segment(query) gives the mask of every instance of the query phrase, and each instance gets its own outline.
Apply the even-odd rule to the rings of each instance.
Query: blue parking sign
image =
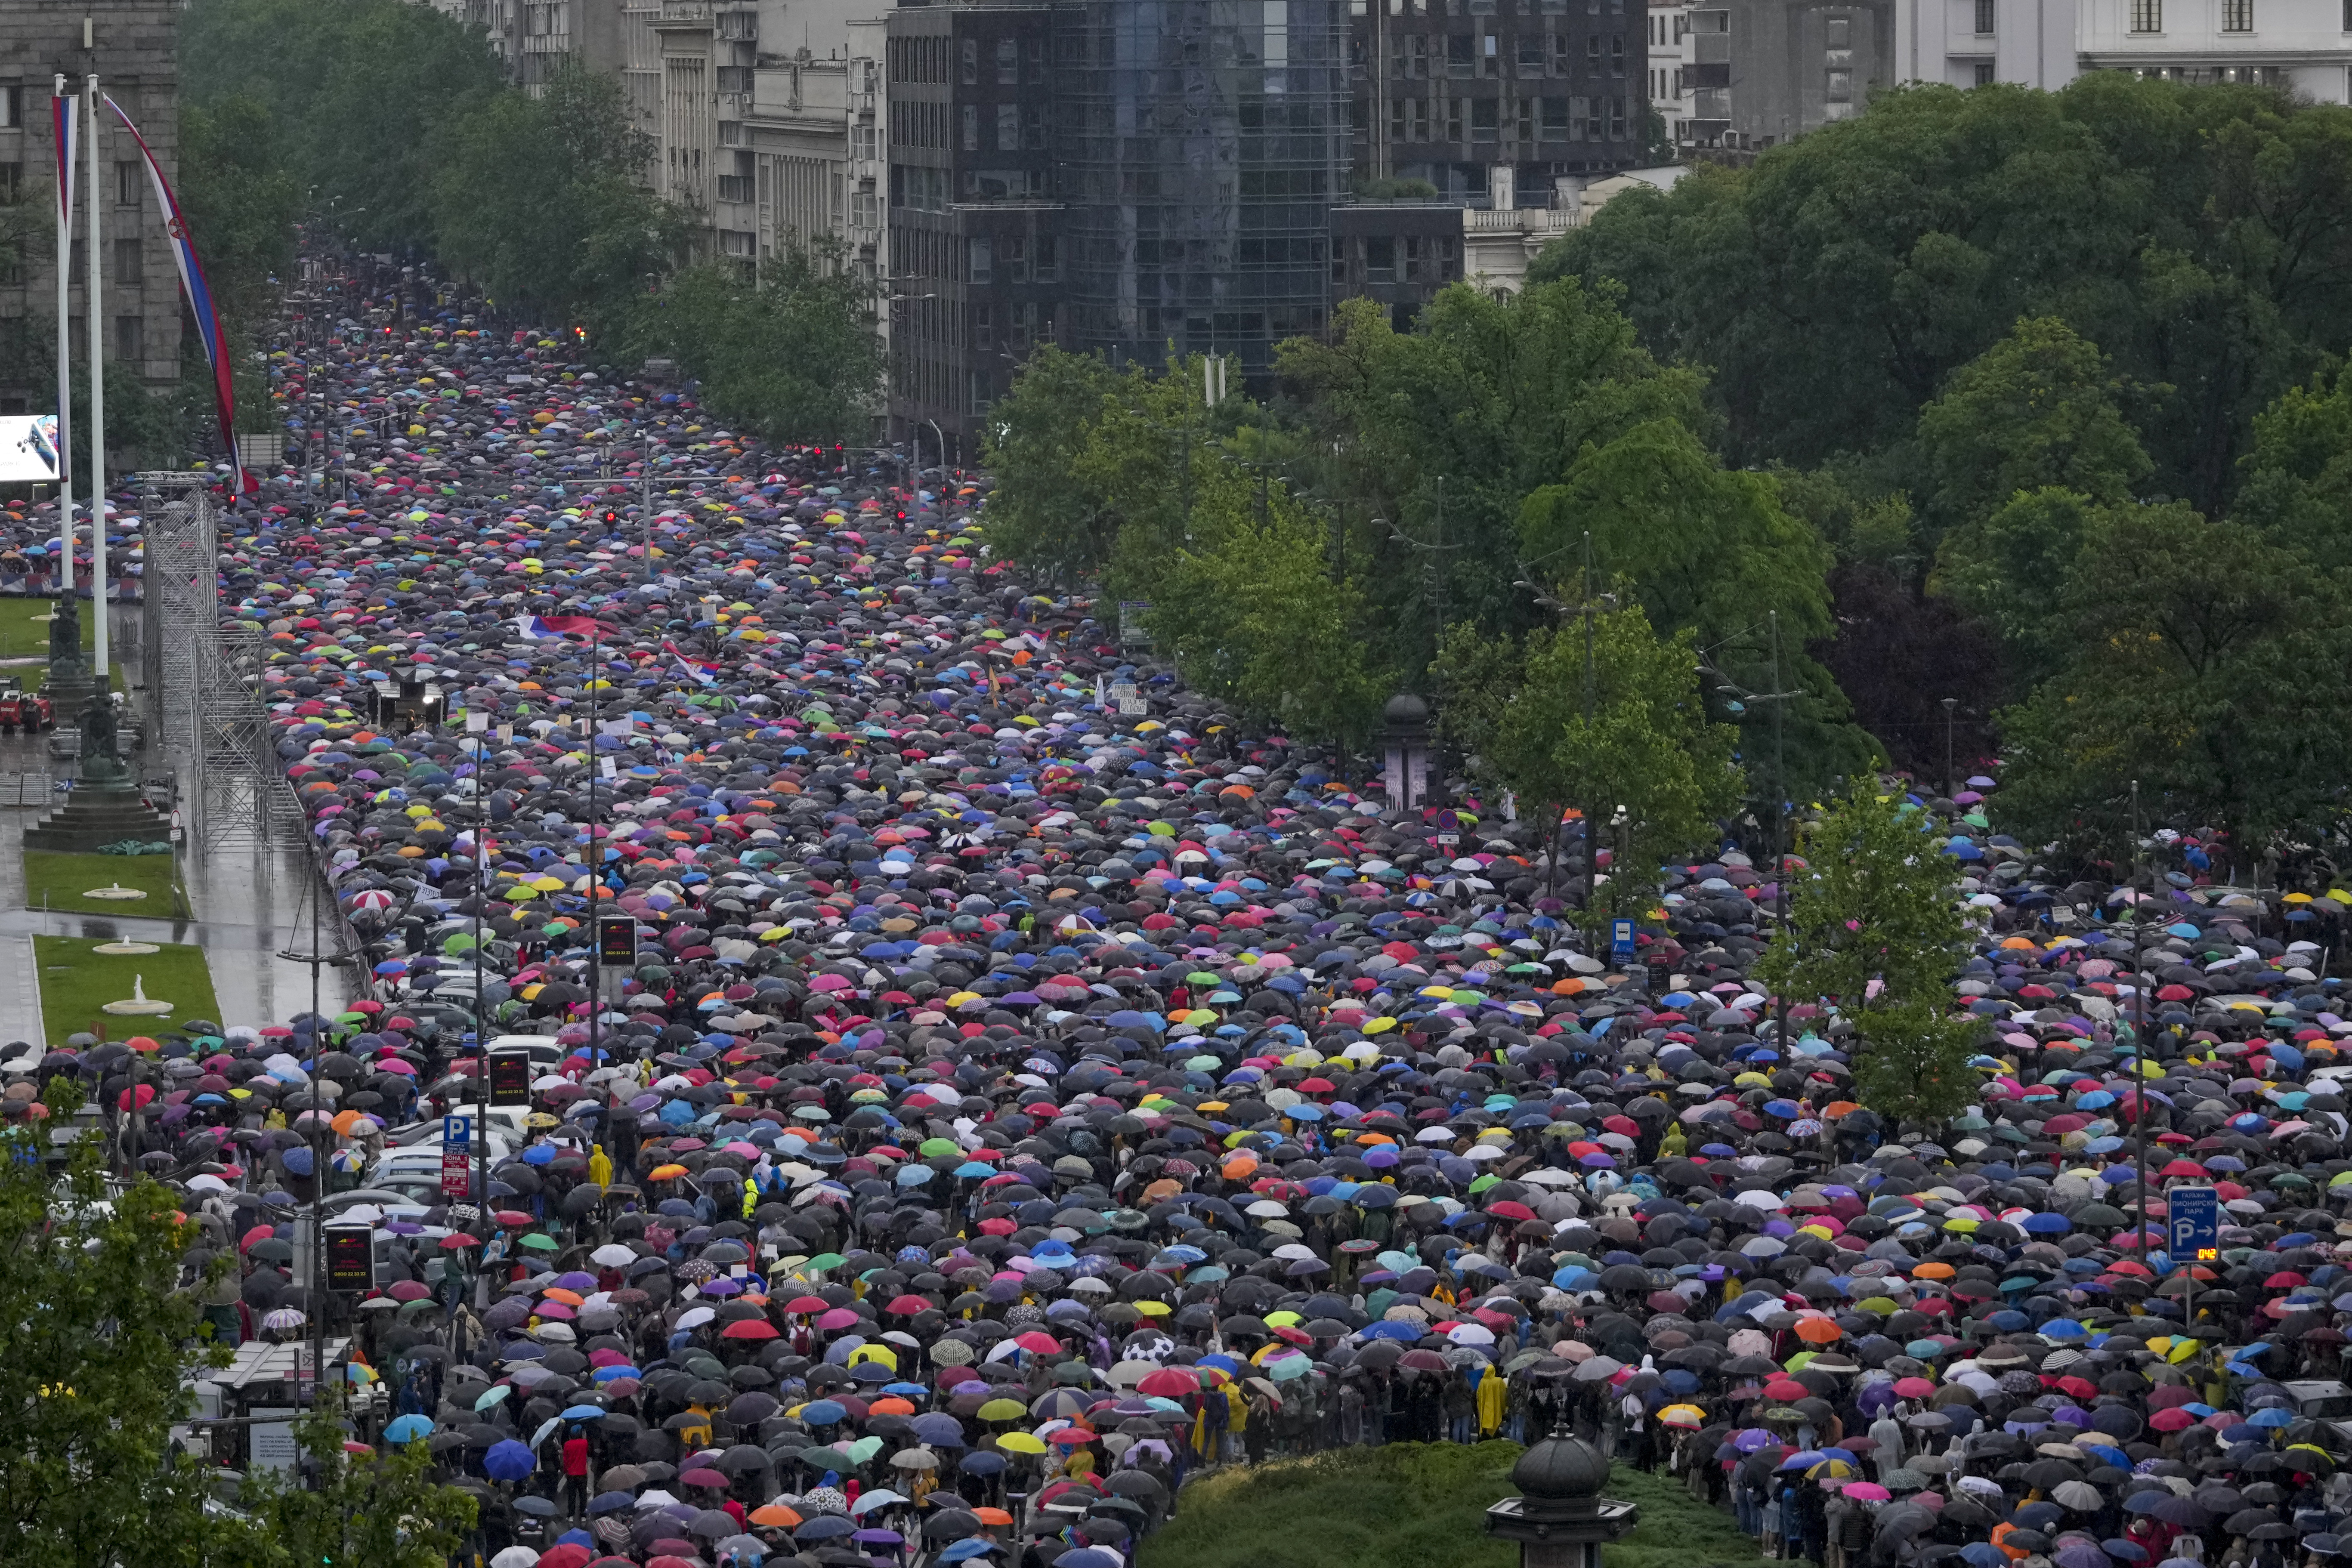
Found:
[[[2217,1189],[2207,1186],[2173,1188],[2164,1195],[2168,1205],[2168,1249],[2179,1261],[2213,1261],[2218,1260],[2220,1219],[2220,1202]]]
[[[445,1148],[469,1146],[472,1142],[472,1115],[449,1113],[443,1116],[442,1141]]]
[[[1633,957],[1636,949],[1635,937],[1635,923],[1631,919],[1621,918],[1611,921],[1612,956],[1619,960]]]

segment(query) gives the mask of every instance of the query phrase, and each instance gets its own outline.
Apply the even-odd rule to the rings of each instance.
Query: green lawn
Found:
[[[173,885],[174,855],[124,856],[26,850],[23,852],[27,907],[152,918],[185,917],[190,914],[184,894]],[[85,897],[88,891],[114,885],[143,891],[149,896],[139,900],[109,901]]]
[[[52,600],[10,596],[0,599],[0,658],[44,656],[47,653],[49,623],[35,618],[50,615],[56,603]],[[89,605],[83,603],[81,623],[82,645],[86,651],[95,651],[95,622]]]
[[[1177,1519],[1141,1544],[1139,1568],[1516,1568],[1517,1546],[1484,1534],[1484,1509],[1512,1491],[1508,1473],[1522,1451],[1517,1445],[1490,1441],[1474,1447],[1406,1444],[1333,1452],[1309,1459],[1230,1469],[1186,1487]],[[1697,1503],[1677,1481],[1620,1467],[1615,1471],[1607,1495],[1641,1505],[1640,1523],[1623,1541],[1604,1549],[1605,1568],[1764,1568],[1754,1541],[1738,1530],[1729,1514]]]
[[[140,1034],[158,1035],[191,1019],[219,1020],[220,1013],[203,949],[190,945],[163,945],[152,954],[111,956],[94,953],[98,940],[37,936],[33,940],[47,1043],[58,1047],[73,1033],[86,1031],[116,1040]],[[142,982],[147,998],[175,1004],[168,1016],[113,1015],[102,1011],[104,1003],[131,997],[134,978]]]

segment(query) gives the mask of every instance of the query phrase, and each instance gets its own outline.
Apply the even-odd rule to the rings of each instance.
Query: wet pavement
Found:
[[[71,764],[47,758],[45,737],[0,737],[0,1042],[39,1038],[42,1028],[32,936],[46,936],[190,944],[203,946],[225,1022],[270,1020],[310,1009],[313,996],[311,967],[281,957],[283,952],[335,951],[335,911],[331,902],[320,912],[305,891],[316,884],[302,850],[291,844],[264,849],[244,844],[184,858],[181,873],[194,919],[28,909],[21,852],[22,832],[43,815],[58,779],[69,776]],[[320,970],[317,996],[331,1014],[352,993],[338,969]],[[160,776],[161,763],[142,769],[141,777]]]

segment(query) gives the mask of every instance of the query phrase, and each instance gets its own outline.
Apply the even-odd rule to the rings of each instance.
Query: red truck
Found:
[[[28,735],[50,727],[54,720],[50,700],[37,692],[26,692],[17,681],[11,679],[0,679],[0,735],[14,736],[21,727]]]

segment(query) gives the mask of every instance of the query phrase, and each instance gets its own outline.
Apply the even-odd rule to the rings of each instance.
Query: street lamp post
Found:
[[[1954,771],[1953,761],[1955,716],[1958,699],[1949,695],[1941,699],[1945,720],[1944,794],[1948,800],[1954,792]]]

